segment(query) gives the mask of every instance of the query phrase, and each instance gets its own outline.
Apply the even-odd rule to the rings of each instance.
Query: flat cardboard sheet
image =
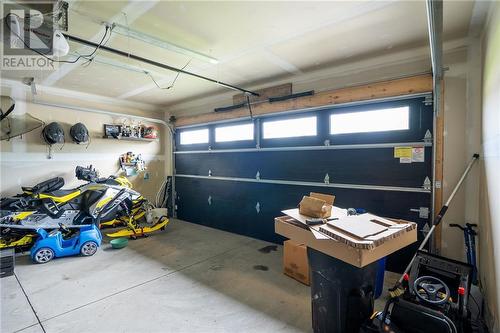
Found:
[[[362,215],[357,216],[350,216],[337,220],[327,222],[328,225],[332,227],[348,233],[361,239],[365,239],[366,237],[375,235],[379,234],[384,231],[388,230],[388,227],[377,223],[373,222]]]

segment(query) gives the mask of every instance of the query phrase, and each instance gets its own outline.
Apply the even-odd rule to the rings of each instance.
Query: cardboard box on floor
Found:
[[[296,243],[290,240],[286,240],[283,245],[283,266],[284,274],[289,276],[302,283],[306,285],[310,285],[309,266],[307,254],[307,248],[305,245]]]
[[[331,216],[331,212],[335,198],[335,196],[321,193],[311,192],[309,196],[304,196],[299,204],[299,208],[300,214],[315,218],[327,218]]]

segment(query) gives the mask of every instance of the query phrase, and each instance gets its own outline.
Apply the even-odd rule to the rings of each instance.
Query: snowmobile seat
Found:
[[[62,197],[72,193],[76,191],[75,189],[60,189],[58,190],[57,190],[49,192],[43,192],[43,194],[49,195],[55,197]]]
[[[23,192],[30,192],[35,195],[42,193],[47,193],[59,190],[60,189],[64,186],[64,179],[61,177],[55,177],[48,180],[39,183],[32,187],[22,187]]]

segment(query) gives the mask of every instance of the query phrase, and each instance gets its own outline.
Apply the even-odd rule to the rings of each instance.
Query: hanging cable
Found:
[[[159,89],[166,90],[173,88],[181,72],[177,72],[176,76],[175,77],[169,86],[165,87],[161,87],[154,78],[150,72],[146,71],[145,72],[152,80]],[[189,65],[192,60],[191,58],[181,69],[183,70]]]
[[[249,111],[250,115],[250,118],[253,119],[252,109],[251,106],[249,94],[246,94],[246,98]]]

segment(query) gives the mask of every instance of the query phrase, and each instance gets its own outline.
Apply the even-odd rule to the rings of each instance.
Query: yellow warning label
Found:
[[[412,147],[395,147],[394,150],[394,158],[411,158],[412,156]]]

